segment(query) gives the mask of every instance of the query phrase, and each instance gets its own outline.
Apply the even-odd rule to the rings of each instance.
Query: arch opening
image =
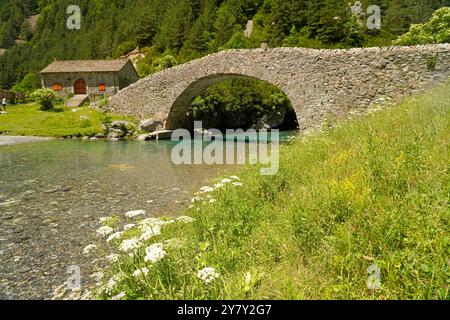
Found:
[[[186,88],[173,104],[166,122],[166,128],[170,130],[181,128],[192,130],[194,126],[194,121],[202,121],[204,129],[214,128],[223,131],[227,129],[269,129],[292,130],[298,129],[297,115],[287,95],[280,89],[274,85],[262,80],[248,76],[236,74],[217,74],[199,79]]]

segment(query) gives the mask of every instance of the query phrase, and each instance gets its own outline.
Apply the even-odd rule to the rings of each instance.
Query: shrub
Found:
[[[38,89],[33,92],[30,97],[36,102],[40,104],[40,110],[45,111],[49,111],[53,109],[55,104],[60,101],[60,99],[58,95],[53,90],[46,88],[41,88],[43,89]]]
[[[410,30],[406,33],[398,38],[394,43],[394,45],[414,45],[425,44],[442,43],[446,43],[450,42],[450,7],[443,7],[443,8],[436,10],[429,21],[423,24],[415,24],[411,25]]]

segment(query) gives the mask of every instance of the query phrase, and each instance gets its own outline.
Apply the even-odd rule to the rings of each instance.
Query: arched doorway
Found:
[[[87,88],[86,81],[83,79],[79,79],[75,82],[74,87],[74,93],[77,94],[86,94],[87,92]]]

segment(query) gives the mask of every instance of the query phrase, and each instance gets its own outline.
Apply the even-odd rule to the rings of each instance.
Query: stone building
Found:
[[[88,96],[91,100],[95,100],[100,97],[115,95],[118,91],[137,81],[138,77],[137,73],[133,65],[129,59],[119,59],[117,60],[84,60],[62,61],[55,61],[40,72],[42,84],[42,88],[51,88],[62,96],[71,93],[78,95]]]

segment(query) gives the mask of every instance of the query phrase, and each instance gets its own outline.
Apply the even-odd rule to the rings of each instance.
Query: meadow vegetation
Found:
[[[448,299],[450,272],[450,221],[449,200],[450,85],[446,83],[419,97],[410,98],[398,105],[356,120],[334,124],[334,129],[303,138],[281,148],[280,173],[274,176],[261,176],[257,167],[248,166],[235,176],[223,179],[201,189],[183,218],[148,218],[138,222],[143,212],[128,213],[126,217],[121,213],[110,219],[102,219],[103,229],[100,233],[108,237],[109,260],[113,261],[100,294],[103,299],[131,299]],[[368,289],[369,269],[380,269],[380,290]],[[124,231],[117,226],[120,219],[125,219],[128,224]]]
[[[9,105],[7,108],[7,114],[0,114],[0,134],[9,135],[43,136],[54,137],[73,137],[94,136],[99,133],[103,132],[102,125],[115,120],[133,120],[133,119],[101,112],[87,107],[82,107],[73,109],[65,107],[61,105],[57,105],[50,111],[42,111],[40,105],[36,104],[24,104],[20,105]]]

